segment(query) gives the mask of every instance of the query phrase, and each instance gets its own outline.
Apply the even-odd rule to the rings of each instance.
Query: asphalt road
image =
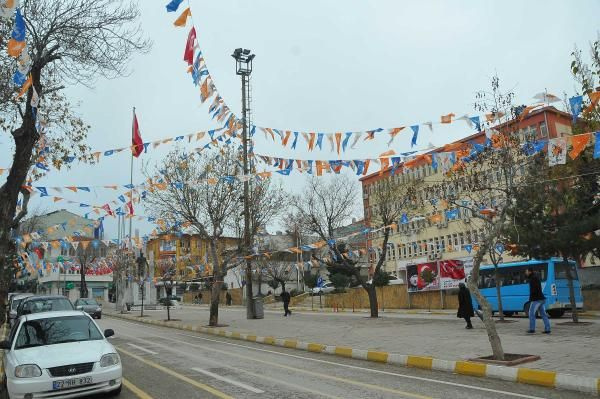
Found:
[[[512,383],[422,370],[405,368],[263,345],[165,328],[150,326],[105,317],[100,323],[103,328],[113,328],[117,334],[111,340],[120,353],[124,368],[125,386],[120,398],[166,398],[391,398],[583,398],[588,396],[580,394]]]

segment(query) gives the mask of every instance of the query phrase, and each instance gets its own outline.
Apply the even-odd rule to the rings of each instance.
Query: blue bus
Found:
[[[583,300],[580,284],[577,273],[575,261],[565,262],[561,259],[554,258],[547,260],[533,260],[498,264],[498,270],[500,283],[503,312],[507,317],[519,312],[524,312],[528,315],[529,305],[529,285],[524,271],[530,266],[538,275],[541,282],[543,293],[546,298],[546,309],[549,316],[555,318],[562,317],[566,310],[571,310],[567,274],[567,266],[571,269],[575,294],[576,307],[579,309],[583,307]],[[498,305],[494,265],[482,265],[480,269],[479,287],[482,294],[489,302],[493,312],[498,312]],[[474,308],[482,309],[473,295]]]

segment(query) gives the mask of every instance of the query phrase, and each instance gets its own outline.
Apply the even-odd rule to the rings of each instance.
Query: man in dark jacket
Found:
[[[284,316],[287,317],[287,316],[292,314],[292,313],[289,309],[289,305],[291,298],[290,294],[284,290],[286,289],[284,287],[283,290],[281,294],[281,298],[283,302],[284,310]]]
[[[529,320],[530,324],[529,329],[527,332],[531,334],[535,333],[536,321],[536,313],[539,313],[543,320],[544,326],[544,333],[550,334],[551,330],[550,322],[547,314],[545,310],[545,297],[543,294],[540,279],[532,268],[530,267],[525,271],[529,281],[530,294],[529,299]]]
[[[457,314],[457,317],[464,318],[467,324],[465,329],[472,329],[473,327],[470,318],[474,316],[474,312],[470,293],[464,283],[459,283],[459,289],[458,298],[459,306]]]

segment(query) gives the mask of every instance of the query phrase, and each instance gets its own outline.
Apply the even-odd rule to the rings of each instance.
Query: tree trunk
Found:
[[[211,255],[213,262],[213,284],[211,292],[210,308],[209,313],[209,326],[218,326],[218,309],[220,298],[220,292],[222,284],[222,279],[219,262],[217,254],[217,244],[216,239],[210,239],[210,245]]]
[[[563,260],[566,265],[566,276],[568,281],[569,295],[572,316],[572,320],[575,324],[579,322],[575,296],[575,293],[573,280],[573,276],[571,272],[570,264],[568,262],[568,258],[564,257]]]
[[[363,287],[367,292],[369,300],[370,312],[370,317],[373,318],[378,318],[378,303],[375,285],[371,284],[370,285],[364,286]]]
[[[168,295],[167,298],[166,304],[167,308],[167,321],[168,321],[172,320],[170,318],[170,300]]]
[[[495,271],[496,289],[498,304],[498,309],[499,319],[504,322],[504,316],[502,303],[501,290],[501,282],[500,277],[499,270],[497,265],[494,265]]]
[[[500,338],[497,332],[496,325],[492,317],[492,312],[491,307],[488,301],[481,293],[477,285],[477,281],[472,279],[467,283],[471,292],[476,298],[478,302],[481,306],[483,311],[483,322],[487,332],[488,338],[492,348],[493,354],[495,360],[504,360],[504,352]]]
[[[245,282],[246,286],[245,285],[246,295],[246,311],[247,319],[254,319],[256,318],[255,314],[253,294],[252,281],[252,273],[251,264],[248,260],[246,267],[246,278]],[[259,292],[260,290],[260,282],[259,284]]]

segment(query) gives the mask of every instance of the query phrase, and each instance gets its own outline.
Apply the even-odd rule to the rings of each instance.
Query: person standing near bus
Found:
[[[527,333],[531,334],[535,333],[536,321],[536,314],[538,311],[543,320],[544,326],[544,334],[551,334],[551,328],[549,319],[545,309],[545,297],[543,294],[540,279],[531,267],[526,268],[526,275],[529,281],[530,294],[529,299],[530,303],[529,310],[529,329]]]
[[[468,329],[473,329],[473,327],[470,319],[474,316],[474,312],[471,295],[469,291],[464,283],[459,283],[459,289],[458,298],[459,306],[457,314],[457,317],[464,318],[467,324],[465,328]]]

